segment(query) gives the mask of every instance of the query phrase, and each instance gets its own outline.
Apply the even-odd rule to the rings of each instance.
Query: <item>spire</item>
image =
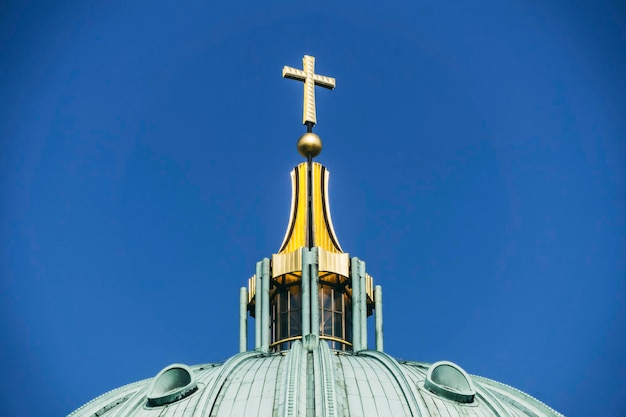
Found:
[[[328,198],[328,191],[329,171],[322,165],[316,162],[311,162],[310,182],[309,178],[309,162],[304,162],[295,167],[291,172],[292,188],[292,196],[289,220],[285,236],[278,253],[288,253],[302,247],[320,247],[330,252],[337,253],[343,253],[334,229],[330,213],[330,208]],[[311,200],[309,205],[309,195]]]
[[[313,163],[312,159],[321,153],[322,146],[321,138],[311,131],[316,122],[315,92],[313,88],[317,85],[334,90],[336,83],[334,78],[319,75],[314,73],[315,57],[305,55],[303,59],[303,70],[285,66],[282,73],[284,78],[289,78],[304,82],[303,124],[307,125],[307,132],[298,139],[297,148],[301,155],[307,158],[307,162],[296,166],[291,174],[292,182],[292,200],[290,217],[286,233],[278,253],[288,253],[302,247],[312,248],[317,246],[334,253],[343,253],[335,234],[331,218],[328,197],[328,183],[329,173],[325,167],[318,163]]]

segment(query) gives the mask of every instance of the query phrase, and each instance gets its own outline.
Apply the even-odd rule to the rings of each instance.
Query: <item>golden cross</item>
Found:
[[[304,96],[303,119],[303,123],[311,128],[316,122],[315,91],[315,85],[327,88],[331,90],[335,88],[335,79],[330,77],[314,74],[315,58],[311,56],[305,55],[303,59],[303,70],[296,69],[288,66],[284,66],[282,74],[283,77],[304,82]]]

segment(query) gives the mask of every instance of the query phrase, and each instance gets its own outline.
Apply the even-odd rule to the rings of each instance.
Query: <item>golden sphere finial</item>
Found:
[[[299,139],[297,143],[297,148],[300,154],[306,158],[310,156],[313,158],[317,156],[321,153],[322,147],[322,142],[320,138],[316,133],[309,132],[302,135]]]

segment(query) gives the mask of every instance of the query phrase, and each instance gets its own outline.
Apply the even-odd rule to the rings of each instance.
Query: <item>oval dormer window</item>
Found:
[[[452,362],[444,361],[440,361],[431,365],[427,373],[426,379],[424,383],[424,387],[433,393],[441,397],[461,403],[469,403],[473,402],[475,395],[475,389],[469,377],[464,370]]]
[[[188,396],[197,390],[197,385],[191,369],[187,365],[181,364],[173,364],[161,370],[154,379],[150,387],[148,397],[148,406],[154,407],[172,403],[180,400]]]

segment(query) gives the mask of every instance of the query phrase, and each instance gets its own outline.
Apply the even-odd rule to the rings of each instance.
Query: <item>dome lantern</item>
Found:
[[[323,165],[312,160],[321,152],[322,145],[319,136],[312,132],[316,119],[314,88],[317,85],[332,89],[335,87],[335,79],[314,73],[315,58],[305,55],[303,62],[304,71],[284,66],[283,77],[304,81],[304,99],[303,122],[307,127],[307,132],[301,136],[298,142],[298,151],[308,160],[295,167],[291,173],[292,187],[291,209],[286,233],[278,252],[258,263],[255,276],[249,279],[247,308],[255,319],[255,350],[263,352],[282,351],[290,348],[296,340],[301,340],[306,349],[315,349],[319,340],[326,340],[332,348],[344,351],[359,351],[367,348],[367,319],[377,305],[377,314],[382,311],[382,301],[375,303],[373,280],[365,270],[365,262],[344,252],[340,245],[331,219],[328,192],[329,171]],[[377,320],[376,333],[377,347],[382,350],[382,313]],[[240,335],[244,335],[247,324],[242,321]],[[248,344],[240,339],[240,347]]]

